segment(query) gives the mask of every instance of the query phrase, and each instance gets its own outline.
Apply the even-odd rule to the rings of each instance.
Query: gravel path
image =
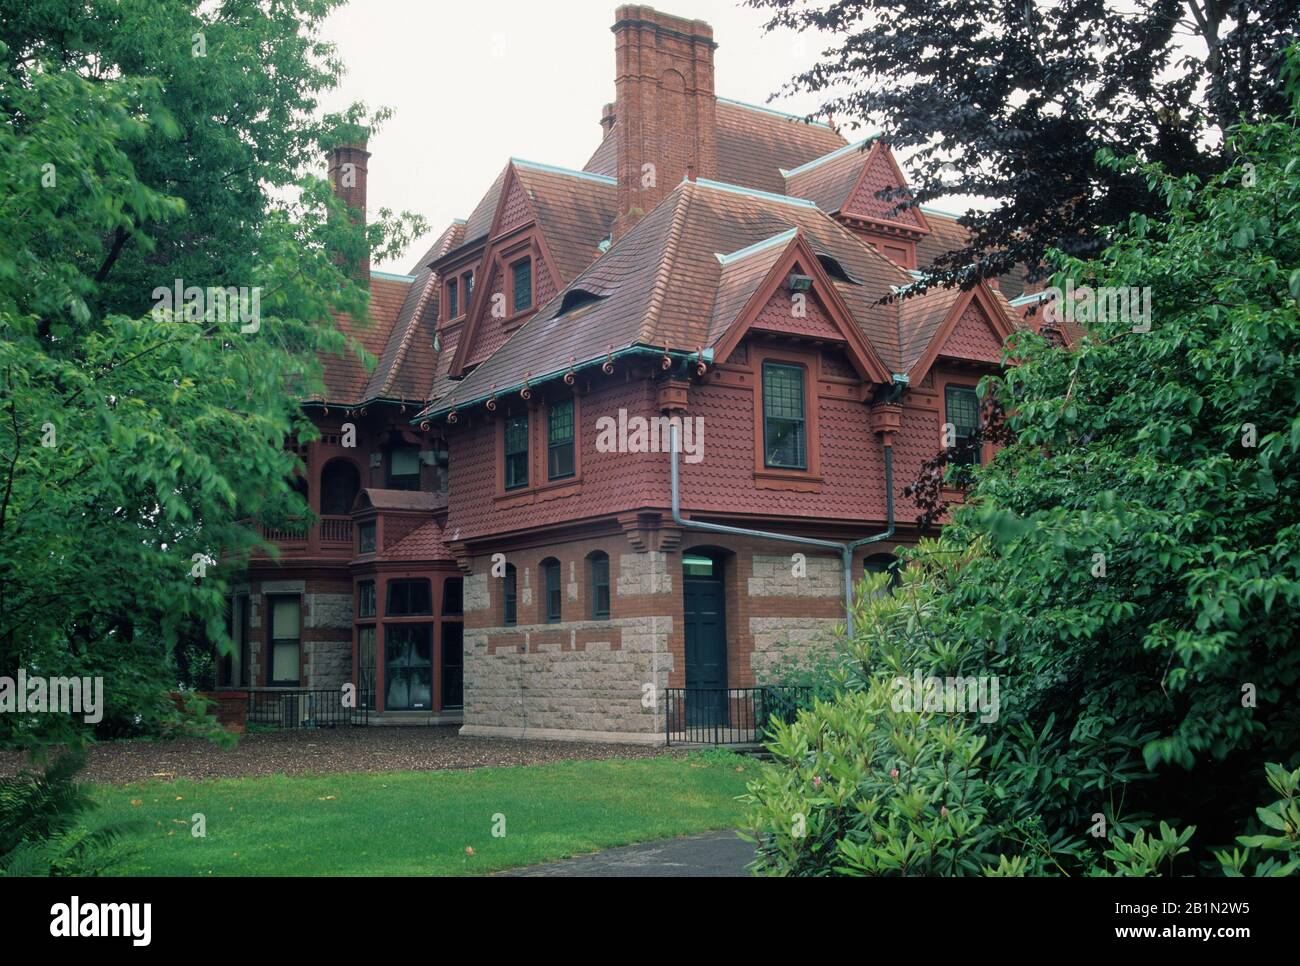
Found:
[[[655,757],[664,753],[663,747],[469,737],[459,737],[456,726],[440,727],[345,727],[307,731],[245,734],[234,749],[224,750],[205,740],[186,738],[162,741],[124,741],[101,744],[92,748],[83,778],[94,782],[123,783],[157,779],[200,779],[284,774],[295,775],[349,772],[380,772],[406,770],[434,770],[534,764],[566,760]],[[11,775],[21,768],[24,759],[17,753],[0,751],[0,776]]]

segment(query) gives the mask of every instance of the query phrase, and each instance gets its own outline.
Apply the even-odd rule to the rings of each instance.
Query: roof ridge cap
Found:
[[[381,395],[390,389],[397,372],[403,361],[411,339],[411,335],[418,326],[419,320],[427,303],[433,292],[437,287],[439,277],[436,272],[430,272],[424,291],[419,296],[406,330],[402,335],[391,366],[380,388]]]
[[[657,322],[661,315],[671,270],[678,258],[678,249],[685,219],[685,214],[694,198],[692,189],[696,182],[684,182],[678,186],[681,194],[669,228],[668,236],[665,246],[665,256],[660,262],[647,306],[647,314],[639,330],[640,341],[644,341],[649,337],[651,330],[650,320]]]
[[[847,154],[854,149],[862,149],[864,145],[879,139],[880,134],[871,134],[857,141],[843,146],[791,169],[778,169],[782,176],[786,179],[814,168],[826,162]]]

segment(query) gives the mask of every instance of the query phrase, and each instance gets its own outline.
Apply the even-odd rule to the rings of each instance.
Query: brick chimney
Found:
[[[613,233],[616,239],[656,205],[687,175],[688,165],[699,178],[713,179],[717,172],[713,51],[716,47],[709,24],[661,13],[648,6],[630,5],[617,8],[614,26],[616,53],[616,101],[614,110],[619,132],[617,147],[618,210]]]
[[[367,142],[363,140],[358,143],[337,146],[327,152],[327,162],[328,178],[336,196],[352,210],[354,220],[364,226],[366,221],[368,159],[371,154],[366,150]],[[358,280],[368,287],[370,280],[370,261],[368,253],[358,267]]]

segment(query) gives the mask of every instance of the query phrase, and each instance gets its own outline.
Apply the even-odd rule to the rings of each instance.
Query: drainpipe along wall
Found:
[[[675,423],[670,423],[671,483],[672,516],[675,524],[685,529],[705,532],[764,539],[807,546],[838,550],[842,560],[846,633],[851,638],[854,632],[853,617],[853,590],[852,563],[854,552],[860,547],[887,539],[895,533],[892,452],[892,444],[884,444],[886,491],[886,529],[881,532],[849,543],[845,543],[684,519],[681,514],[680,502],[679,437],[680,427]]]

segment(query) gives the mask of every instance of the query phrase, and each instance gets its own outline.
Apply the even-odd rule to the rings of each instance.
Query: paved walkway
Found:
[[[589,855],[502,873],[513,876],[604,877],[714,877],[747,876],[746,866],[754,857],[754,846],[738,838],[733,830],[725,830],[689,837],[665,840],[609,849]]]

